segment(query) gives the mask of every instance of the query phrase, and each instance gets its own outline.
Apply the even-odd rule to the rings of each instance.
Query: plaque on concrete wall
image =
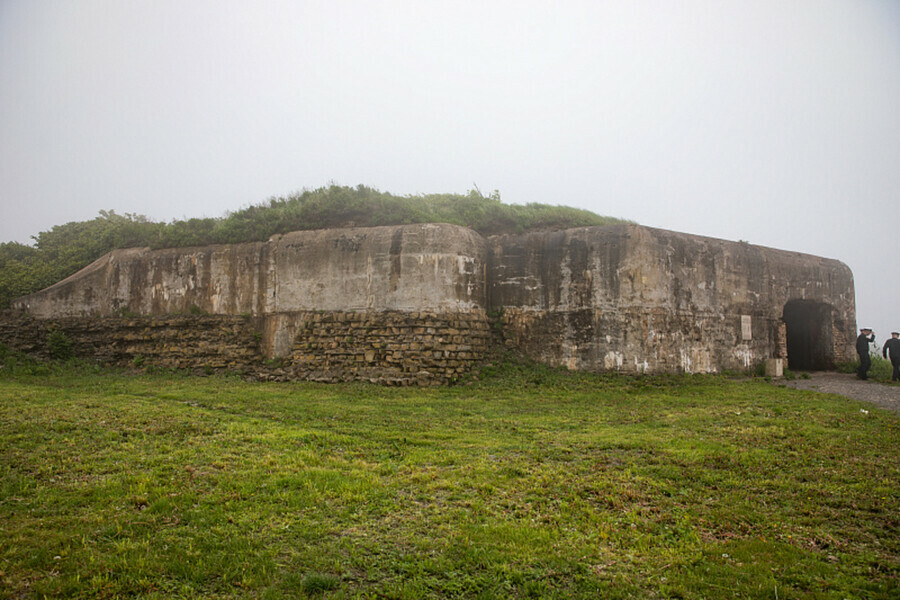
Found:
[[[750,315],[741,315],[741,323],[742,341],[750,341],[752,338],[752,320]]]

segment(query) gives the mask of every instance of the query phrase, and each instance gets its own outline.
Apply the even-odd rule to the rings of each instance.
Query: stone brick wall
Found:
[[[781,358],[786,360],[788,358],[787,345],[787,331],[786,324],[782,322],[776,324],[776,341],[775,350],[773,354],[773,358]]]
[[[491,344],[491,330],[484,311],[450,313],[389,311],[376,313],[362,312],[308,312],[296,316],[298,333],[291,354],[285,358],[285,368],[293,378],[329,382],[363,380],[393,385],[426,385],[451,383],[471,370],[476,363],[483,359]]]
[[[833,326],[833,337],[835,352],[834,359],[836,363],[844,363],[853,362],[858,360],[855,350],[855,343],[856,339],[853,334],[854,330],[846,326],[842,323],[835,323]]]
[[[8,311],[0,315],[0,342],[20,351],[49,359],[48,333],[55,330],[62,332],[71,341],[74,356],[110,365],[186,369],[204,372],[225,371],[274,380],[300,379],[326,382],[367,381],[389,385],[432,385],[452,383],[467,373],[484,358],[491,345],[491,330],[484,311],[452,313],[416,312],[306,312],[293,314],[297,334],[290,354],[280,360],[267,360],[261,351],[263,319],[228,315],[175,315],[155,317],[115,317],[35,319],[21,312]]]
[[[17,350],[45,358],[49,357],[48,334],[54,330],[60,331],[71,341],[74,356],[110,365],[129,366],[153,366],[165,368],[215,370],[254,372],[263,367],[263,356],[259,353],[260,339],[258,319],[237,316],[187,315],[123,318],[112,317],[96,318],[67,318],[38,320],[18,312],[9,311],[0,315],[0,341]]]

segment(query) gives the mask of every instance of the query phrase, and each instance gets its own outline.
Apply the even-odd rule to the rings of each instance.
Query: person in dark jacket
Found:
[[[875,341],[875,337],[870,328],[862,328],[856,342],[856,349],[859,357],[860,364],[857,373],[859,379],[866,380],[868,377],[868,372],[871,366],[871,360],[869,352],[869,344]]]
[[[883,357],[888,358],[889,357],[893,367],[892,381],[900,381],[900,332],[892,332],[892,337],[887,340],[883,347]]]

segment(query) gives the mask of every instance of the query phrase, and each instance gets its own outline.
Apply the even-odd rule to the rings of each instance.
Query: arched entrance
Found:
[[[834,368],[834,354],[832,330],[832,308],[829,304],[808,300],[792,300],[785,305],[782,319],[785,323],[788,360],[788,367],[793,370],[825,370]]]

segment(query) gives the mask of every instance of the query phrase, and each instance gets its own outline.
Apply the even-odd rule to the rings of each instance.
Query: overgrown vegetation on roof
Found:
[[[465,194],[433,194],[401,197],[360,185],[355,188],[333,185],[253,205],[220,218],[195,218],[168,222],[154,222],[141,215],[103,211],[93,220],[58,225],[33,237],[34,246],[13,242],[0,244],[0,308],[7,308],[16,297],[40,290],[72,274],[113,249],[132,247],[164,248],[263,241],[274,235],[300,230],[442,222],[468,227],[484,235],[614,224],[624,221],[575,208],[542,204],[512,205],[502,203],[498,191],[487,197],[475,190]]]

